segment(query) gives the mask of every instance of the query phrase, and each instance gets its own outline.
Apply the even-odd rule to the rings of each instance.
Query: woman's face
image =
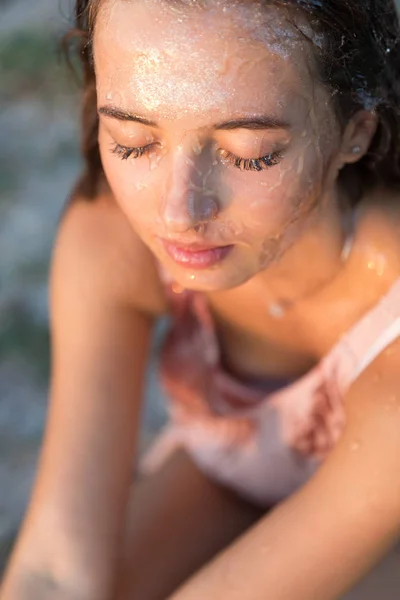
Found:
[[[137,233],[176,280],[184,287],[201,290],[220,290],[240,285],[265,269],[299,239],[310,226],[323,216],[333,194],[338,165],[340,136],[327,91],[316,80],[313,70],[310,45],[287,18],[287,14],[276,8],[261,9],[258,4],[213,3],[202,8],[158,0],[108,2],[104,0],[97,20],[94,41],[94,51],[100,121],[99,140],[104,169],[116,199]],[[307,24],[296,21],[305,30]]]

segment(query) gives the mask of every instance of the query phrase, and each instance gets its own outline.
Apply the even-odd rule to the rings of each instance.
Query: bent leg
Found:
[[[164,600],[184,581],[255,522],[263,514],[259,509],[239,498],[233,493],[212,482],[196,467],[188,456],[182,451],[175,454],[161,470],[136,484],[132,497],[125,552],[127,562],[118,600]]]

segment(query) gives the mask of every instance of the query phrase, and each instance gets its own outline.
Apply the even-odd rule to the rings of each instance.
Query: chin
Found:
[[[176,270],[170,272],[177,284],[181,286],[185,289],[201,292],[215,292],[233,289],[240,286],[248,281],[253,276],[236,270],[227,269],[219,268],[210,270],[190,271],[177,273]]]

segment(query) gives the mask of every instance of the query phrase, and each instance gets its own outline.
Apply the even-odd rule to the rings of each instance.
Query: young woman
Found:
[[[346,598],[394,599],[399,579],[394,548],[400,532],[400,144],[399,27],[393,0],[267,0],[263,2],[167,0],[81,0],[76,8],[85,78],[83,136],[86,171],[63,218],[55,249],[51,283],[53,368],[49,417],[38,475],[29,510],[0,593],[1,600],[162,600],[173,594],[174,600],[331,600],[343,597],[385,556],[381,569]],[[160,315],[170,314],[170,331],[162,350],[160,370],[170,399],[170,423],[142,464],[142,475],[130,490],[143,379],[152,327]]]

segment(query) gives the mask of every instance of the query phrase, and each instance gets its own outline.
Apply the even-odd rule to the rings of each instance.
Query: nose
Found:
[[[218,206],[216,196],[207,184],[207,176],[211,169],[201,165],[200,157],[181,151],[173,158],[161,204],[161,216],[169,233],[183,233],[193,229],[197,229],[201,226],[215,219],[218,213]]]

